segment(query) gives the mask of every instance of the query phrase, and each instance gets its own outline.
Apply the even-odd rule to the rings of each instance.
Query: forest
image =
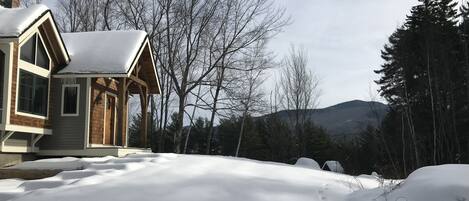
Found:
[[[341,161],[349,174],[369,174],[374,171],[385,176],[404,177],[419,167],[449,163],[469,163],[469,3],[462,5],[452,0],[419,0],[419,4],[411,8],[405,22],[392,33],[381,51],[382,65],[369,67],[381,77],[375,83],[380,87],[379,94],[386,100],[390,111],[378,127],[369,127],[353,140],[344,141],[331,139],[326,131],[307,118],[306,112],[317,107],[321,94],[319,77],[307,67],[311,63],[304,48],[292,45],[289,54],[278,60],[266,47],[270,40],[291,22],[284,8],[278,7],[271,0],[199,0],[187,1],[165,0],[130,1],[118,0],[59,0],[57,6],[53,11],[62,32],[138,29],[146,31],[153,46],[162,91],[160,95],[150,97],[151,107],[147,111],[150,115],[148,145],[154,152],[169,152],[193,154],[210,154],[236,156],[262,160],[292,163],[299,157],[310,157],[321,163],[327,160]],[[268,90],[263,85],[273,69],[279,72],[280,76]],[[139,115],[133,115],[129,132],[138,134],[141,124]],[[287,121],[281,120],[274,114],[283,110],[292,110]],[[139,139],[130,137],[129,144],[139,144]],[[273,114],[263,118],[258,118],[266,114]]]
[[[380,69],[376,71],[382,78],[376,82],[381,86],[380,93],[389,103],[391,110],[376,135],[381,136],[376,139],[381,146],[381,161],[376,163],[392,175],[406,175],[417,168],[424,166],[451,163],[469,163],[469,143],[468,139],[469,119],[469,56],[468,52],[469,14],[468,4],[458,6],[458,2],[449,0],[432,1],[426,0],[413,8],[405,23],[390,36],[389,43],[385,45],[382,54],[384,62]]]

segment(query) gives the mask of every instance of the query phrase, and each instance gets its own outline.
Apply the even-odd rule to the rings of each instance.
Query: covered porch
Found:
[[[62,36],[66,45],[71,53],[71,62],[53,76],[60,79],[64,85],[71,85],[75,83],[67,83],[67,79],[86,79],[86,84],[80,84],[86,87],[85,122],[83,140],[83,149],[78,150],[74,148],[68,155],[74,155],[75,151],[79,155],[89,155],[95,152],[99,155],[108,155],[103,153],[112,152],[110,155],[120,155],[122,149],[132,150],[136,148],[144,149],[149,147],[147,139],[149,135],[148,123],[150,118],[147,112],[149,104],[149,98],[151,94],[160,94],[160,88],[152,49],[146,33],[142,31],[106,31],[102,32],[64,33]],[[140,116],[138,133],[129,131],[130,118],[136,115],[137,111],[129,109],[129,102],[135,103],[132,97],[138,97]],[[129,143],[129,136],[134,136],[138,138],[137,143]],[[41,152],[40,155],[48,155],[48,152]]]
[[[159,93],[159,86],[154,65],[150,46],[146,45],[137,59],[134,67],[124,76],[93,78],[91,82],[92,97],[91,98],[91,111],[89,148],[114,148],[118,149],[123,148],[149,148],[148,142],[149,130],[148,126],[150,118],[148,114],[150,95]],[[130,110],[129,103],[131,97],[138,97],[140,116],[138,133],[132,133],[128,126],[132,123],[131,118],[139,112]],[[128,140],[132,137],[132,143]]]

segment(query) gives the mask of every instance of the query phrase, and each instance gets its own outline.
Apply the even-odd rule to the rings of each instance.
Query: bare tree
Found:
[[[284,109],[293,110],[294,116],[293,120],[296,127],[304,122],[307,114],[307,110],[316,108],[318,104],[321,91],[319,88],[319,79],[308,67],[308,58],[305,50],[294,46],[292,46],[288,56],[284,58],[282,71],[280,81],[280,85],[283,97],[282,104]]]
[[[261,39],[270,37],[287,24],[288,19],[284,19],[284,10],[275,8],[270,0],[134,0],[77,0],[71,1],[59,0],[57,7],[60,19],[58,23],[62,31],[69,32],[101,30],[130,29],[145,30],[148,34],[153,46],[155,57],[161,70],[159,74],[164,93],[160,99],[159,127],[163,138],[165,134],[165,127],[169,110],[169,102],[172,92],[178,99],[176,112],[177,116],[176,131],[173,136],[174,146],[174,152],[181,153],[182,132],[185,110],[187,106],[187,97],[193,95],[192,91],[206,80],[215,71],[220,72],[227,64],[227,59]],[[212,129],[208,141],[212,138],[214,119],[211,120]],[[220,73],[222,82],[225,73]],[[215,111],[217,107],[215,103],[213,107]],[[207,62],[202,61],[207,57]]]
[[[220,18],[222,23],[219,24],[220,29],[217,33],[220,47],[222,51],[218,53],[219,57],[213,63],[217,72],[217,80],[215,90],[215,95],[213,101],[211,119],[210,117],[209,133],[207,140],[206,154],[210,154],[211,149],[211,145],[214,129],[215,116],[217,113],[217,105],[220,92],[225,80],[225,74],[230,65],[230,61],[234,54],[254,44],[259,41],[267,38],[278,32],[281,28],[287,24],[289,20],[284,18],[284,10],[275,8],[270,0],[235,0],[231,1],[227,1],[223,1]]]
[[[308,68],[308,58],[305,50],[301,48],[296,48],[292,45],[289,55],[284,58],[282,72],[280,82],[281,91],[283,96],[282,105],[288,112],[290,121],[293,125],[293,132],[295,133],[295,137],[298,139],[297,143],[300,149],[300,153],[304,153],[306,148],[305,141],[303,138],[307,137],[303,129],[306,122],[310,120],[310,116],[309,111],[315,108],[318,104],[319,98],[320,96],[319,81],[318,77]]]
[[[42,0],[20,0],[20,6],[23,7],[30,7],[31,5],[38,4],[42,3]]]
[[[235,112],[242,112],[242,121],[239,133],[238,142],[235,156],[238,157],[243,137],[246,118],[253,113],[260,113],[266,110],[266,103],[264,99],[265,95],[261,87],[264,81],[264,72],[272,66],[270,54],[265,52],[265,41],[263,40],[257,43],[254,47],[249,49],[243,57],[241,61],[239,62],[240,68],[244,68],[244,70],[238,70],[238,80],[233,83],[231,87],[227,88],[227,93],[231,100],[232,108]]]
[[[110,2],[111,0],[104,1],[100,0],[75,0],[71,1],[67,0],[60,0],[56,2],[56,8],[53,8],[58,16],[58,21],[57,22],[61,31],[64,32],[70,32],[93,31],[106,30],[105,21],[111,21],[106,19],[111,17],[107,13],[111,6]],[[111,29],[110,27],[107,29]]]

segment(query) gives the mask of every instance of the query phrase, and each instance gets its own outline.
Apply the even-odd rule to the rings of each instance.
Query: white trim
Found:
[[[0,152],[22,153],[27,153],[36,152],[40,149],[34,145],[43,137],[43,134],[35,134],[31,135],[31,143],[32,144],[28,145],[29,140],[22,140],[12,139],[10,142],[14,141],[19,142],[21,142],[21,144],[11,145],[6,145],[6,141],[16,132],[14,131],[2,131],[2,136],[0,140]]]
[[[38,75],[42,77],[49,77],[49,70],[47,70],[43,68],[36,66],[28,62],[24,61],[23,61],[20,59],[19,58],[18,64],[18,68],[32,73]]]
[[[4,69],[1,69],[0,70],[3,70],[4,75],[3,78],[3,99],[2,106],[4,106],[0,109],[2,110],[1,121],[2,124],[5,124],[7,120],[6,115],[7,117],[7,108],[9,108],[8,101],[8,94],[9,78],[8,80],[9,74],[9,70],[11,66],[11,62],[10,64],[11,58],[11,51],[10,44],[0,44],[0,51],[4,53]],[[1,129],[4,126],[0,126]]]
[[[21,112],[17,110],[15,112],[16,116],[17,115],[29,117],[40,119],[48,120],[48,118],[49,117],[40,115],[27,113],[25,112]]]
[[[32,25],[24,32],[23,32],[19,38],[18,38],[20,43],[22,43],[30,37],[30,35],[34,33],[34,32],[38,32],[39,27],[50,17],[51,17],[50,13],[48,13],[38,20]]]
[[[30,146],[14,146],[6,145],[2,147],[1,148],[0,152],[7,153],[31,153],[38,152],[39,150],[36,146],[33,150]]]
[[[109,74],[105,73],[99,74],[100,73],[88,74],[79,74],[73,73],[75,74],[57,74],[51,75],[55,78],[93,78],[110,77],[123,77],[127,78],[128,77],[126,73],[113,73]]]
[[[9,60],[8,73],[4,73],[8,76],[7,92],[7,96],[5,97],[7,102],[7,106],[4,111],[6,112],[5,122],[1,122],[6,125],[10,123],[11,109],[11,92],[13,85],[13,60],[14,60],[13,56],[13,52],[15,47],[14,43],[9,43],[10,49],[10,55],[8,58]]]
[[[0,152],[1,150],[5,145],[6,140],[7,140],[16,132],[12,131],[2,131],[0,139]]]
[[[18,39],[21,44],[25,39],[27,37],[32,33],[30,32],[37,32],[39,27],[46,21],[49,21],[52,26],[53,30],[55,36],[58,41],[62,54],[63,55],[64,55],[66,61],[69,62],[70,58],[68,56],[67,52],[59,34],[59,32],[56,26],[54,21],[52,20],[52,16],[50,12],[49,12],[41,18],[28,28]]]
[[[90,109],[91,101],[91,78],[86,78],[86,91],[85,110],[85,137],[84,148],[88,147],[89,145],[90,126],[90,113],[91,107]]]
[[[32,135],[31,139],[31,143],[30,147],[31,145],[31,150],[36,150],[36,143],[45,135],[39,134],[35,135]]]
[[[148,39],[145,39],[145,42],[144,40],[142,44],[141,48],[142,47],[134,58],[133,62],[130,67],[127,73],[126,73],[129,78],[132,73],[132,72],[138,63],[142,53],[144,52],[145,46],[149,45]]]
[[[32,118],[44,119],[49,120],[50,98],[50,90],[51,86],[50,71],[52,64],[52,59],[42,39],[42,35],[38,29],[30,29],[27,36],[22,37],[22,39],[18,47],[18,53],[17,58],[18,60],[16,84],[16,91],[15,114],[23,116],[34,117]],[[45,116],[41,115],[33,114],[25,112],[18,111],[19,105],[19,94],[20,88],[19,90],[20,80],[20,73],[21,69],[27,71],[31,73],[48,79],[47,99],[46,114]],[[47,57],[49,58],[49,65],[48,70],[30,63],[25,61],[22,61],[20,57],[21,53],[21,49],[22,45],[30,39],[36,36],[37,33],[38,38],[36,38],[36,42],[35,47],[36,48],[35,63],[37,62],[38,42],[41,42],[46,52]]]
[[[152,63],[152,67],[153,67],[157,83],[158,91],[160,95],[161,93],[161,88],[159,79],[157,70],[154,57],[153,52],[152,46],[151,46],[149,42],[148,41],[148,45],[150,49],[150,54]]]
[[[79,112],[80,98],[80,84],[64,84],[62,85],[61,96],[61,116],[79,116]],[[66,88],[69,87],[75,88],[77,89],[76,100],[76,113],[70,113],[65,114],[64,111],[64,101],[65,103],[64,96],[65,88]]]
[[[90,148],[125,148],[122,146],[113,145],[101,144],[90,144]]]
[[[10,124],[6,124],[5,126],[5,130],[22,132],[29,133],[38,134],[51,135],[52,133],[52,129],[41,128],[26,126],[16,125]]]

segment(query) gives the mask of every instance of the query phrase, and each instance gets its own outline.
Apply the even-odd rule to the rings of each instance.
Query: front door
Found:
[[[115,145],[115,131],[116,111],[116,97],[108,94],[106,96],[105,114],[104,139],[104,144],[109,145]]]

